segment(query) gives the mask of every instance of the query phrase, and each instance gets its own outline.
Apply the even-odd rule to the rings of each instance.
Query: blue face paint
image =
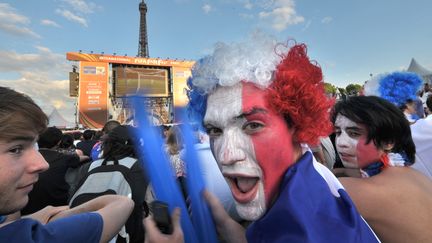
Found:
[[[0,224],[4,223],[4,221],[5,221],[7,217],[5,216],[0,215]]]

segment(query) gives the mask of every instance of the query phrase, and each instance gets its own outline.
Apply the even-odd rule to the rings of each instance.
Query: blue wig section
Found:
[[[192,211],[192,220],[199,242],[214,243],[218,242],[215,228],[210,211],[203,197],[202,193],[205,187],[205,183],[203,178],[197,153],[194,144],[195,138],[191,127],[186,117],[186,110],[182,114],[182,121],[185,121],[181,126],[181,130],[183,135],[183,139],[185,146],[185,154],[183,158],[186,163],[187,173],[186,179],[187,185],[187,190]]]
[[[140,159],[142,166],[149,176],[153,189],[156,195],[156,199],[166,202],[169,206],[170,213],[176,207],[181,208],[181,224],[185,239],[185,242],[197,243],[198,242],[194,228],[189,217],[185,202],[182,194],[175,180],[175,176],[169,163],[167,156],[162,150],[163,146],[162,138],[159,135],[155,128],[151,126],[148,120],[147,114],[138,101],[138,98],[134,98],[133,102],[135,113],[135,118],[139,125],[139,127],[135,130],[137,138],[139,138],[142,144],[136,144],[136,150]]]
[[[381,78],[379,82],[380,83],[379,92],[381,95],[381,97],[389,101],[399,107],[405,104],[409,98],[413,100],[416,98],[416,93],[420,87],[423,82],[421,78],[417,74],[409,72],[393,72]]]

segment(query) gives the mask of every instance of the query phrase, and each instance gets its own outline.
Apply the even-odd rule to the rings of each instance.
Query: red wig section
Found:
[[[332,126],[329,119],[329,111],[335,102],[325,96],[323,78],[321,68],[310,61],[307,55],[307,49],[305,44],[295,44],[289,51],[277,67],[274,75],[274,79],[269,88],[268,101],[271,107],[277,112],[288,118],[291,122],[290,126],[294,129],[293,140],[300,143],[305,143],[314,145],[318,144],[320,136],[328,136],[332,131]]]

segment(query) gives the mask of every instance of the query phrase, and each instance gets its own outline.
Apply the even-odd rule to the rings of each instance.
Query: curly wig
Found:
[[[231,86],[243,81],[252,83],[258,87],[268,89],[268,102],[272,108],[286,119],[288,125],[295,129],[293,139],[298,143],[318,144],[320,136],[326,136],[331,133],[332,127],[329,118],[329,111],[334,102],[325,96],[323,79],[321,68],[316,64],[311,62],[307,55],[306,44],[295,44],[290,48],[284,44],[278,44],[274,41],[267,38],[260,38],[249,43],[231,45],[219,44],[212,55],[197,61],[192,71],[192,75],[189,79],[187,93],[189,100],[188,109],[190,118],[201,123],[205,114],[208,94],[212,93],[218,86]]]
[[[272,108],[279,113],[284,115],[288,123],[294,130],[294,140],[310,144],[316,144],[320,136],[326,136],[332,132],[332,127],[329,118],[329,111],[333,105],[334,101],[329,99],[325,96],[323,78],[321,69],[318,65],[311,63],[307,55],[307,49],[305,44],[298,44],[292,47],[278,66],[275,72],[274,79],[269,88],[268,101]]]

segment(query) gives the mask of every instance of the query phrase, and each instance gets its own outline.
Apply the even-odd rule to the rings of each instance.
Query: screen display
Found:
[[[115,96],[119,97],[135,95],[141,95],[151,97],[163,97],[169,95],[168,86],[168,70],[159,68],[133,67],[129,67],[120,66],[116,67],[113,67],[113,73],[115,80],[114,86],[115,90]]]

